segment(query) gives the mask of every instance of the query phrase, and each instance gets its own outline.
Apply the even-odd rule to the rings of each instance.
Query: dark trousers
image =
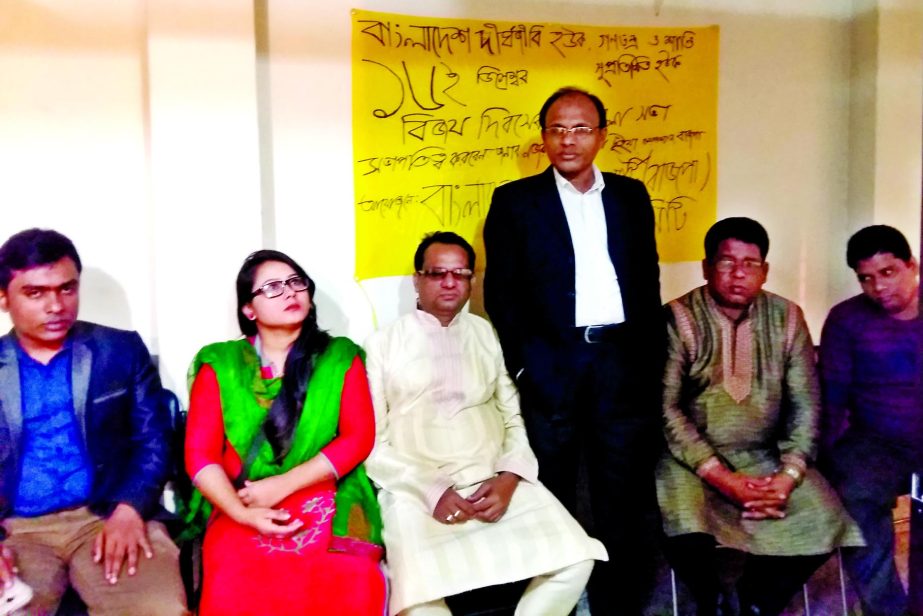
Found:
[[[602,616],[641,615],[653,589],[662,533],[654,486],[654,466],[661,450],[660,416],[658,380],[643,372],[631,344],[617,340],[592,345],[575,340],[561,345],[554,359],[553,381],[534,382],[527,373],[519,380],[523,412],[531,445],[539,461],[539,479],[592,534],[606,545],[610,561],[596,564],[588,586],[591,612]],[[578,478],[581,461],[585,463],[590,505],[578,502]],[[591,519],[584,514],[588,509]]]
[[[803,556],[776,556],[754,555],[719,547],[710,535],[697,533],[672,537],[667,540],[667,557],[679,579],[686,585],[696,602],[698,616],[728,615],[732,614],[770,616],[779,615],[807,580],[828,558],[830,554]]]
[[[827,463],[831,480],[847,510],[859,526],[866,542],[866,548],[842,548],[844,566],[860,597],[864,616],[902,616],[909,613],[908,599],[899,578],[894,559],[894,530],[893,511],[897,497],[909,491],[909,478],[914,466],[913,455],[898,448],[866,437],[847,435],[834,448],[832,457]]]

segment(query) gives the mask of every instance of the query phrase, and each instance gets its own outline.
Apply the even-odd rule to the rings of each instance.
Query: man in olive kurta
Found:
[[[668,539],[668,555],[674,568],[695,597],[700,615],[717,614],[719,605],[733,605],[736,592],[742,614],[779,614],[808,577],[838,545],[861,545],[861,535],[826,482],[812,467],[820,408],[812,341],[799,306],[762,288],[767,276],[768,237],[762,225],[748,218],[730,218],[717,222],[706,235],[703,271],[707,284],[668,304],[669,353],[664,380],[665,433],[669,448],[657,470],[658,497]],[[725,589],[720,567],[725,554],[744,562],[735,587]]]

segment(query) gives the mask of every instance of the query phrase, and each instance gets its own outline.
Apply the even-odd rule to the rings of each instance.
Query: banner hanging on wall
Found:
[[[718,27],[659,28],[587,26],[529,22],[494,22],[409,16],[354,10],[352,28],[353,133],[356,228],[356,275],[358,279],[412,274],[412,253],[424,233],[452,229],[473,243],[483,265],[482,229],[494,187],[542,171],[549,165],[542,146],[538,113],[545,98],[562,86],[577,86],[600,96],[608,111],[608,136],[595,162],[601,169],[641,179],[650,191],[655,212],[659,255],[664,263],[701,259],[703,234],[716,219]]]

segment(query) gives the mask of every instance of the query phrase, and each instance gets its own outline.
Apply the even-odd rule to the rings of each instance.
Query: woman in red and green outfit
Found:
[[[197,489],[183,511],[193,531],[205,528],[200,614],[312,614],[381,615],[385,610],[385,580],[379,565],[382,556],[380,516],[375,497],[361,464],[374,444],[374,418],[360,348],[345,337],[333,338],[318,328],[313,302],[314,284],[301,267],[282,252],[262,250],[247,257],[237,279],[238,319],[245,338],[206,346],[196,356],[190,369],[191,392],[185,451],[186,468]]]

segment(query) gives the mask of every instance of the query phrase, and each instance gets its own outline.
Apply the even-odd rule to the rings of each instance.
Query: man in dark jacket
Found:
[[[600,171],[593,161],[606,139],[606,111],[600,99],[579,89],[563,88],[548,98],[539,115],[543,144],[552,166],[541,174],[505,184],[495,190],[483,233],[486,247],[485,307],[499,334],[507,367],[518,387],[530,443],[539,460],[539,479],[575,514],[580,456],[586,456],[594,533],[607,547],[611,561],[597,564],[588,588],[592,613],[610,616],[640,614],[653,584],[654,556],[658,535],[653,470],[660,451],[660,386],[665,345],[652,205],[645,186],[639,180]]]
[[[152,521],[168,471],[170,426],[159,377],[139,334],[77,321],[81,261],[71,241],[56,231],[32,229],[15,234],[0,249],[0,308],[10,315],[14,330],[0,339],[0,516],[3,538],[0,578],[7,589],[16,575],[35,590],[27,609],[29,613],[53,615],[67,586],[72,584],[92,613],[135,614],[186,614],[184,593],[178,567],[178,551],[159,522]]]

